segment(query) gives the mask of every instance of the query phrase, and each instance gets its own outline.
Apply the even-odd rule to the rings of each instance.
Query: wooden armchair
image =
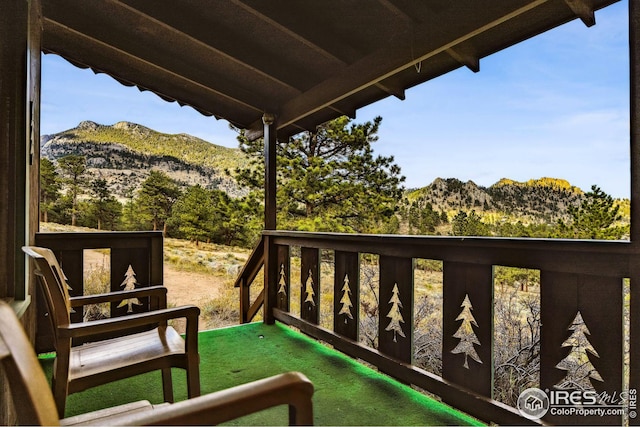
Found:
[[[299,373],[287,373],[172,404],[151,405],[148,401],[137,402],[64,419],[59,419],[55,403],[46,378],[38,361],[35,352],[15,314],[8,304],[0,301],[0,367],[7,377],[18,419],[18,424],[24,425],[213,425],[278,405],[289,405],[289,424],[294,425],[313,425],[312,403],[313,385],[305,376]]]
[[[165,402],[173,402],[173,391],[171,373],[172,367],[185,369],[187,374],[187,388],[189,398],[200,396],[198,341],[198,323],[199,309],[193,305],[166,309],[166,288],[159,286],[95,295],[69,298],[66,278],[53,252],[49,249],[37,247],[23,247],[23,251],[33,259],[39,284],[45,298],[53,325],[56,355],[53,373],[52,390],[59,416],[63,418],[67,395],[98,385],[161,369]],[[119,317],[79,323],[70,323],[71,308],[90,304],[119,301],[141,297],[157,298],[158,310]],[[186,340],[171,327],[167,325],[168,319],[186,318]],[[84,342],[91,341],[87,344],[72,346],[73,340],[79,338]],[[116,338],[105,339],[104,334],[120,333]],[[141,326],[145,331],[139,333]]]

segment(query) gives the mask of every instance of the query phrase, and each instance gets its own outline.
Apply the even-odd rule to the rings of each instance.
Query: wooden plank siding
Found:
[[[541,347],[540,366],[540,388],[544,390],[564,390],[562,361],[570,351],[572,324],[578,315],[584,322],[589,346],[588,361],[594,366],[591,383],[596,392],[613,394],[623,392],[623,346],[625,339],[633,343],[638,339],[623,327],[623,280],[630,277],[636,254],[629,242],[531,239],[475,238],[415,236],[349,235],[334,233],[310,233],[279,231],[264,231],[265,236],[277,248],[279,269],[288,277],[291,247],[300,247],[301,308],[299,318],[282,304],[274,306],[273,318],[298,328],[316,338],[321,339],[353,357],[365,360],[384,372],[404,382],[416,385],[436,394],[448,403],[485,421],[510,424],[533,422],[522,417],[516,409],[494,400],[494,268],[499,265],[540,270]],[[442,376],[430,373],[412,365],[414,338],[414,263],[417,258],[443,261],[443,309]],[[378,320],[377,348],[370,348],[360,343],[356,322],[360,304],[359,283],[361,254],[379,255]],[[334,257],[334,284],[328,289],[333,291],[333,331],[319,326],[320,282],[319,254],[322,249],[323,256]],[[552,424],[582,423],[621,424],[619,415],[602,418],[548,416],[543,421]],[[353,319],[345,315],[349,308]],[[346,291],[350,296],[343,300]]]

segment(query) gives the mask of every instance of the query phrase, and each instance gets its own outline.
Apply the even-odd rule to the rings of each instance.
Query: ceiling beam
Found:
[[[283,128],[311,115],[391,76],[456,46],[538,7],[551,0],[535,0],[503,16],[500,16],[489,22],[433,49],[415,53],[412,43],[401,44],[397,43],[391,44],[351,65],[334,77],[316,86],[283,106],[279,116],[278,127]],[[431,35],[429,25],[416,28],[416,40],[427,40]]]
[[[204,102],[195,102],[181,98],[184,103],[205,111],[218,117],[225,117],[224,111],[226,107],[231,108],[235,105],[243,109],[249,109],[262,114],[262,109],[196,81],[174,71],[145,60],[130,53],[45,17],[44,19],[45,39],[57,38],[64,41],[64,47],[58,45],[50,40],[44,47],[48,51],[58,54],[76,63],[81,64],[98,72],[102,72],[113,76],[120,81],[128,82],[143,89],[152,91],[162,98],[175,100],[179,98],[176,94],[161,88],[166,88],[168,82],[172,82],[171,86],[186,88],[195,95],[193,99],[205,99],[210,96],[221,100],[220,105],[216,109]],[[113,69],[97,69],[91,66],[92,63],[98,63],[90,58],[83,59],[75,57],[73,48],[68,47],[75,45],[85,46],[84,51],[93,52],[96,56],[113,58]],[[159,85],[144,87],[136,83],[141,75],[158,75]],[[136,76],[127,76],[127,70]],[[88,45],[92,49],[85,49]]]
[[[463,53],[454,48],[450,48],[446,50],[447,55],[448,54],[457,61],[461,64],[465,66],[475,73],[479,72],[480,70],[479,57]]]
[[[321,43],[316,40],[311,40],[274,19],[263,12],[253,7],[241,0],[228,0],[233,4],[242,9],[256,18],[266,23],[276,30],[301,43],[317,53],[318,55],[322,55],[325,59],[335,61],[335,66],[341,66],[345,64],[345,62],[335,54],[329,50],[326,46],[332,46],[332,42],[327,42]],[[345,43],[344,39],[339,41],[340,42]],[[273,2],[265,2],[265,4],[269,4]],[[334,44],[337,40],[333,40]]]
[[[198,17],[185,10],[180,14],[176,14],[173,9],[164,9],[162,3],[133,2],[125,0],[109,0],[132,13],[159,26],[172,33],[177,37],[186,39],[215,55],[220,56],[280,85],[284,88],[300,91],[309,87],[309,79],[305,71],[294,64],[279,64],[274,61],[272,56],[265,52],[255,43],[251,44],[238,34],[229,34],[232,29],[226,28],[222,30],[213,25],[198,25],[195,21]],[[221,31],[225,31],[225,37],[216,37]],[[129,3],[135,3],[134,7]]]
[[[330,59],[336,62],[336,66],[340,68],[346,68],[348,64],[359,58],[361,52],[355,48],[348,46],[348,39],[341,38],[330,31],[326,31],[322,33],[322,40],[317,36],[312,39],[309,35],[303,35],[302,27],[294,30],[276,21],[262,11],[250,6],[244,2],[239,0],[230,0],[235,4],[259,19],[264,21],[275,28],[304,44],[325,57]],[[404,91],[379,82],[375,84],[380,90],[401,100],[405,99]],[[394,6],[387,0],[379,0],[385,7],[393,9],[396,15],[406,20],[408,16]],[[336,53],[327,46],[341,46],[345,51],[340,53]]]
[[[84,37],[105,46],[109,46],[131,58],[135,58],[169,72],[174,76],[178,76],[236,102],[260,111],[273,110],[279,99],[261,93],[261,89],[270,85],[258,86],[254,80],[256,76],[252,71],[237,67],[237,62],[232,60],[229,67],[235,74],[224,75],[219,72],[214,74],[207,70],[206,62],[212,63],[219,60],[224,60],[227,56],[215,57],[207,45],[195,41],[191,38],[181,39],[178,31],[155,20],[145,26],[145,32],[135,31],[136,26],[142,17],[117,1],[109,1],[111,14],[105,14],[103,9],[92,9],[104,4],[91,1],[85,5],[81,13],[66,13],[61,7],[69,4],[66,0],[57,0],[57,6],[47,13],[47,19],[49,23],[57,22],[59,27],[74,31],[77,37]],[[278,93],[281,99],[291,97],[301,92],[282,86],[279,90],[272,89],[272,93]],[[188,60],[184,59],[181,51],[189,51]],[[242,78],[240,72],[247,71],[247,78]],[[198,67],[197,58],[201,58],[203,66]],[[92,20],[86,19],[86,14],[96,18]],[[161,48],[149,49],[155,44]],[[118,75],[114,69],[114,76]]]
[[[401,85],[392,83],[389,78],[387,80],[375,83],[376,87],[393,96],[400,100],[405,100],[406,98],[404,89]]]
[[[566,3],[571,9],[583,22],[588,28],[596,24],[595,15],[593,7],[584,0],[565,0]]]

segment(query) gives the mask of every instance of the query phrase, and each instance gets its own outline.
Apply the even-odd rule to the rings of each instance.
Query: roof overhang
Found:
[[[208,2],[200,0],[103,0],[99,1],[43,0],[43,52],[60,54],[75,65],[108,74],[122,83],[154,92],[164,99],[191,106],[202,113],[225,119],[255,138],[262,135],[262,117],[265,112],[276,114],[278,137],[285,138],[342,115],[354,117],[357,109],[389,96],[404,99],[406,89],[463,66],[477,72],[481,58],[579,17],[587,26],[595,23],[594,12],[618,0],[495,0],[480,2],[476,0],[280,0],[217,0]]]

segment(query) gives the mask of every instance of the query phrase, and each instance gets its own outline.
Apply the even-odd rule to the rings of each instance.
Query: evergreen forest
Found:
[[[595,185],[585,192],[562,179],[544,178],[521,182],[504,179],[488,188],[453,178],[439,178],[423,188],[406,190],[401,169],[392,156],[377,156],[374,151],[382,118],[359,124],[343,116],[320,126],[313,132],[304,132],[277,146],[277,184],[278,228],[290,230],[393,234],[598,239],[629,239],[629,201],[612,198]],[[43,155],[41,161],[41,221],[83,226],[103,230],[162,230],[167,237],[248,247],[253,246],[262,228],[264,167],[262,139],[250,141],[238,130],[239,150],[227,149],[184,135],[165,135],[125,121],[109,127],[83,121],[77,128],[43,138]]]

